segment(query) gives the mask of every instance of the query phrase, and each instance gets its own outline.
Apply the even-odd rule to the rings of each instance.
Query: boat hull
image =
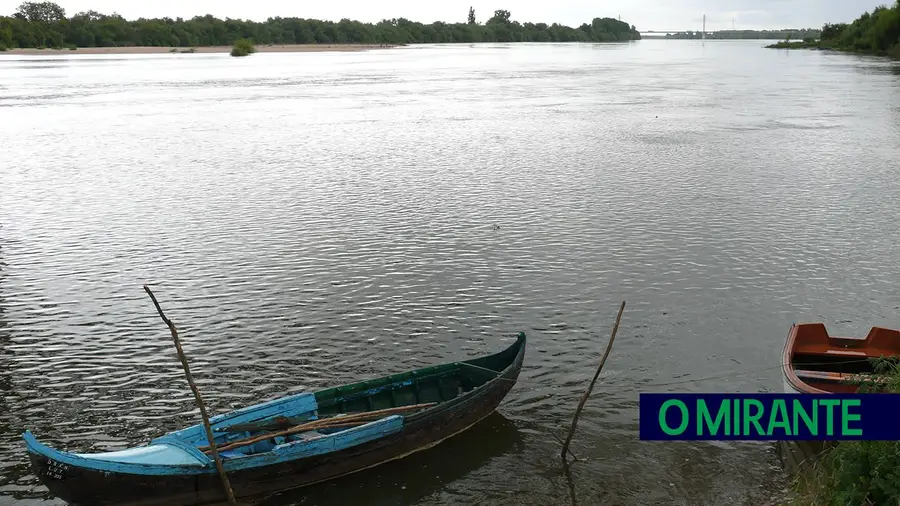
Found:
[[[495,410],[516,382],[524,356],[524,342],[513,363],[493,380],[466,395],[411,416],[405,417],[402,430],[382,438],[338,451],[266,466],[230,471],[228,477],[236,497],[245,498],[298,488],[346,475],[382,464],[434,446],[476,424]],[[226,500],[220,477],[215,473],[155,476],[99,471],[58,463],[42,455],[29,451],[33,469],[52,494],[75,506],[131,505],[136,506],[186,506],[222,502]]]

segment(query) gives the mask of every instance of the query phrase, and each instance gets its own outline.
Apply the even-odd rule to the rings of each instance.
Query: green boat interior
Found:
[[[281,445],[345,431],[351,427],[328,427],[284,435],[274,434],[315,420],[429,404],[438,404],[450,401],[485,384],[494,379],[515,360],[518,350],[515,345],[499,353],[471,360],[439,365],[310,393],[299,394],[231,413],[224,419],[212,423],[217,446],[223,447],[220,456],[229,459],[269,452]],[[199,425],[180,432],[191,431],[183,435],[200,449],[206,449],[207,443]],[[249,445],[231,449],[227,446],[238,441],[258,438],[267,434],[274,435]],[[416,409],[401,413],[406,416],[416,414]]]

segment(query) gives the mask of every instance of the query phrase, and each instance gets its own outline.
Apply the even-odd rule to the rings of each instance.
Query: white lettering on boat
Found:
[[[59,480],[63,479],[65,472],[69,469],[69,465],[49,459],[47,461],[47,468],[43,475],[54,479]]]

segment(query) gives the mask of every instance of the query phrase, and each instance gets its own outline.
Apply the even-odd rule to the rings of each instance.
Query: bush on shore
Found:
[[[250,39],[243,38],[239,39],[235,42],[230,55],[236,57],[247,56],[257,51],[253,43]]]

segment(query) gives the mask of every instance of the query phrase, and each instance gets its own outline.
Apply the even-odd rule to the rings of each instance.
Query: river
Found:
[[[638,395],[642,392],[780,392],[779,354],[792,321],[824,321],[833,334],[864,335],[873,324],[900,328],[897,218],[900,214],[900,67],[883,59],[825,52],[764,50],[764,41],[646,41],[613,45],[517,44],[411,46],[360,53],[260,53],[241,59],[205,54],[0,57],[0,504],[55,504],[29,470],[20,434],[27,428],[51,444],[80,452],[121,449],[200,420],[167,332],[140,285],[148,283],[179,328],[199,386],[213,414],[272,398],[500,350],[524,330],[530,338],[521,379],[492,418],[435,449],[336,482],[262,499],[265,506],[352,504],[378,505],[763,504],[785,487],[778,457],[771,443],[651,443],[638,440]],[[606,344],[620,301],[628,301],[616,344],[581,420],[571,449],[583,460],[563,474],[553,434],[562,437]]]

